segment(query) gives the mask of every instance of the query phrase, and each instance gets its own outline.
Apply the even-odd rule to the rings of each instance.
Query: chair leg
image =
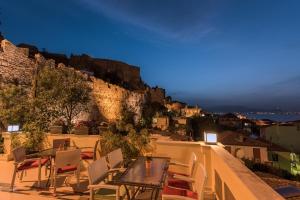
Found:
[[[53,174],[53,196],[56,196],[56,173],[54,169],[52,176]]]
[[[39,163],[38,174],[38,187],[41,187],[41,159],[39,159]]]
[[[92,189],[90,189],[90,196],[89,200],[93,200],[94,198],[94,190]]]
[[[20,174],[19,180],[20,180],[21,183],[23,178],[24,172],[24,170],[22,170]]]
[[[77,188],[81,187],[80,186],[80,165],[78,165],[77,172],[76,177],[77,175]]]
[[[15,165],[12,179],[10,189],[10,191],[14,191],[13,190],[14,185],[17,172],[17,165],[15,162]]]

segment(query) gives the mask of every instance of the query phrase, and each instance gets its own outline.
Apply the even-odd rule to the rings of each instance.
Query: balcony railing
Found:
[[[203,142],[188,142],[166,141],[158,140],[154,142],[154,155],[161,156],[167,156],[175,160],[185,163],[187,163],[191,152],[195,153],[200,161],[205,167],[208,178],[206,182],[206,190],[213,192],[219,200],[238,200],[242,199],[247,200],[284,200],[281,196],[252,172],[237,159],[230,154],[220,145],[207,145]],[[175,170],[180,172],[180,168],[174,169],[170,170]]]

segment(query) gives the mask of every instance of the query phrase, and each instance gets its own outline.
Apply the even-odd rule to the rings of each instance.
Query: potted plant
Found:
[[[50,133],[57,134],[62,134],[66,132],[66,127],[65,122],[61,119],[57,119],[59,120],[54,121],[53,125],[49,127],[49,129]]]
[[[75,126],[73,130],[73,133],[79,135],[88,135],[89,133],[89,122],[87,121],[79,121]]]

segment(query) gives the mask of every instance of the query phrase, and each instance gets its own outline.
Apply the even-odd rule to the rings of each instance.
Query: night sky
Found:
[[[166,88],[168,94],[175,99],[208,108],[220,105],[239,105],[254,108],[264,108],[271,109],[277,107],[286,110],[300,110],[300,0],[208,0],[204,1],[196,0],[69,0],[1,0],[0,6],[1,12],[0,18],[2,22],[1,29],[5,37],[14,43],[30,43],[51,52],[74,54],[86,53],[95,57],[114,59],[123,61],[133,65],[140,66],[143,80],[152,86],[158,86]]]

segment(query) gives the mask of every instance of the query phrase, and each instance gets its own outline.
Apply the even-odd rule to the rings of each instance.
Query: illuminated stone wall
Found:
[[[90,113],[83,114],[81,118],[75,120],[79,120],[95,119],[96,112],[100,118],[100,119],[111,122],[121,118],[121,113],[123,106],[136,113],[136,120],[139,120],[141,116],[142,107],[145,101],[145,91],[133,91],[125,89],[119,86],[108,83],[100,79],[91,76],[90,79],[91,80],[90,84],[93,89],[91,95],[92,99]],[[2,39],[0,51],[0,83],[4,84],[11,83],[18,83],[29,89],[33,86],[36,68],[40,66],[46,66],[55,67],[55,61],[51,59],[46,59],[39,54],[35,54],[33,58],[29,58],[29,50],[26,48],[21,48],[17,47],[8,41]],[[63,67],[63,64],[58,64],[57,66]],[[82,73],[84,75],[87,76],[86,74]],[[81,73],[79,70],[78,73]]]

